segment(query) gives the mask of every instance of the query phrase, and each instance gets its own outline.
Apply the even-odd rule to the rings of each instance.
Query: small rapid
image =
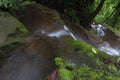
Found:
[[[104,32],[107,28],[101,25],[102,24],[96,24],[94,21],[91,25],[92,28],[97,32],[98,36],[103,37],[105,36],[105,32]]]
[[[120,55],[120,50],[118,48],[114,48],[109,45],[109,43],[105,42],[104,43],[99,45],[98,49],[104,52],[105,52],[110,55]]]
[[[44,34],[50,37],[62,38],[60,37],[65,36],[71,36],[74,40],[78,40],[77,39],[74,35],[69,29],[69,27],[68,29],[66,25],[64,25],[64,28],[59,30],[55,30],[51,32],[48,32],[44,30],[41,30],[41,29],[34,32],[34,34],[35,34],[39,35]]]
[[[107,29],[107,27],[104,26],[105,26],[99,23],[95,23],[94,21],[91,25],[91,26],[93,30],[96,31],[98,36],[100,36],[102,38],[103,42],[101,44],[98,44],[98,49],[110,55],[120,55],[120,50],[119,51],[118,44],[117,45],[114,45],[114,44],[110,45],[110,41],[112,43],[118,42],[118,38],[116,39],[116,35],[115,36],[113,32]],[[112,41],[112,38],[113,38],[113,41]],[[111,35],[111,34],[113,34]],[[110,37],[112,37],[110,38]],[[109,32],[109,33],[108,33]],[[112,36],[113,36],[113,37]]]
[[[52,33],[47,33],[47,35],[51,37],[55,37],[60,38],[62,36],[71,36],[74,40],[78,40],[77,39],[74,35],[69,29],[66,25],[64,25],[64,29],[56,31],[50,32]]]

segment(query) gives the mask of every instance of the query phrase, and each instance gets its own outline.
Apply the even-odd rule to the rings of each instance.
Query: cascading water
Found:
[[[47,31],[41,30],[41,29],[34,32],[34,34],[38,35],[43,34],[45,34],[49,36],[50,37],[54,37],[59,38],[63,36],[71,36],[74,40],[78,40],[77,39],[73,34],[67,27],[65,24],[63,29],[50,32],[45,32]]]
[[[70,35],[74,40],[77,40],[77,38],[74,35],[67,27],[66,25],[64,25],[64,29],[63,30],[54,31],[54,32],[48,33],[44,31],[44,33],[47,33],[48,36],[50,36],[50,37],[57,37],[57,38],[60,38],[61,36],[64,36],[64,35]],[[102,44],[99,44],[99,47],[98,48],[100,50],[107,53],[107,54],[109,54],[109,55],[119,55],[120,52],[120,50],[117,49],[117,48],[114,48],[110,46],[108,42],[103,42]],[[101,25],[101,24],[95,24],[94,22],[91,26],[95,30],[97,31],[98,36],[103,37],[105,36],[105,31],[107,28]],[[42,31],[43,32],[43,31]]]
[[[96,32],[97,30],[97,34],[101,37],[104,37],[105,36],[105,32],[103,31],[107,28],[101,25],[102,24],[97,24],[93,22],[93,24],[91,24],[91,26]]]
[[[103,42],[103,43],[98,45],[98,49],[104,52],[105,52],[110,55],[119,55],[120,54],[120,50],[117,48],[111,47],[108,42]],[[105,37],[105,33],[106,35],[105,31],[107,28],[102,25],[98,23],[93,22],[91,25],[91,26],[93,29],[94,30],[97,32],[98,36],[102,37],[101,38]]]
[[[105,42],[102,44],[100,44],[98,49],[104,52],[105,52],[110,55],[119,55],[120,54],[120,50],[116,49],[118,48],[113,48],[108,44],[110,43]]]
[[[64,25],[64,29],[69,32],[69,33],[74,40],[77,40],[75,36],[74,36],[72,32],[71,34],[71,31],[66,27],[68,26]]]
[[[69,35],[67,31],[63,30],[58,30],[60,31],[55,31],[47,34],[49,35],[47,36],[54,37],[60,38],[60,37],[65,35]]]
[[[54,36],[58,38],[65,35],[69,35],[75,40],[77,40],[75,36],[73,34],[67,27],[68,26],[64,25],[64,29],[62,30],[51,32],[53,33],[48,33],[48,36],[53,37]]]

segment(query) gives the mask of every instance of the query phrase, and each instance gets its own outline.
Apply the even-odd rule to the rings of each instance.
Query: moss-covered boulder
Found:
[[[19,43],[24,43],[25,41],[25,37],[28,33],[28,32],[25,28],[22,23],[20,23],[17,19],[12,16],[7,12],[0,12],[0,55],[2,55],[7,52],[11,50],[16,47]]]
[[[68,39],[69,40],[62,40],[61,44],[62,43],[64,43],[64,44],[59,52],[58,57],[55,58],[55,62],[58,72],[58,80],[119,80],[120,75],[119,64],[119,57],[117,56],[111,56],[105,53],[100,51],[93,47],[92,46],[80,41],[76,41]]]

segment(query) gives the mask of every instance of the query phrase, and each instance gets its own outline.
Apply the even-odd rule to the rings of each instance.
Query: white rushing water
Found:
[[[120,55],[120,50],[116,48],[112,48],[109,44],[110,43],[105,42],[102,44],[100,44],[99,49],[100,50],[107,53],[107,54],[112,55]]]
[[[39,30],[39,31],[37,31],[37,33],[42,33],[42,34],[45,34],[48,35],[49,37],[56,37],[59,38],[63,36],[71,36],[74,40],[78,40],[76,36],[74,36],[74,35],[65,24],[63,29],[60,30],[56,30],[57,31],[47,32],[43,30]],[[103,44],[100,44],[98,48],[100,50],[110,55],[119,55],[120,54],[120,50],[118,48],[114,48],[109,45],[109,43],[105,42]],[[105,32],[103,31],[103,28],[106,29],[105,27],[99,24],[96,25],[96,24],[92,24],[91,27],[93,27],[93,29],[97,31],[98,34],[99,34],[99,36],[103,37],[105,35]],[[98,26],[96,27],[96,26]],[[101,27],[102,27],[102,28]],[[101,28],[101,29],[100,28]]]
[[[68,32],[67,32],[64,30],[58,30],[60,31],[55,31],[47,34],[49,35],[47,36],[54,37],[60,38],[60,37],[65,35],[69,35]]]
[[[50,32],[44,31],[46,30],[41,30],[41,29],[34,32],[34,34],[38,35],[43,34],[45,34],[49,36],[50,37],[55,37],[59,38],[63,36],[71,36],[74,40],[78,40],[77,39],[69,29],[69,27],[68,29],[66,25],[65,24],[63,29],[62,29]]]
[[[68,26],[64,25],[64,29],[68,31],[71,36],[74,40],[78,40],[77,39],[73,34],[67,27]]]
[[[96,31],[97,31],[97,33],[100,37],[104,37],[105,36],[105,32],[103,31],[107,28],[103,26],[100,24],[96,24],[94,21],[92,25],[91,23],[91,27]]]
[[[108,42],[103,42],[103,43],[99,45],[98,49],[110,55],[120,55],[120,50],[117,48],[111,47]],[[91,26],[93,29],[94,30],[97,32],[98,36],[102,37],[101,38],[105,36],[105,31],[107,28],[101,24],[94,22],[91,24]]]
[[[48,36],[53,37],[61,38],[59,37],[63,36],[68,35],[66,36],[70,35],[74,40],[77,40],[75,36],[73,34],[67,27],[68,26],[64,25],[64,29],[56,31],[54,31],[50,33],[48,33]]]

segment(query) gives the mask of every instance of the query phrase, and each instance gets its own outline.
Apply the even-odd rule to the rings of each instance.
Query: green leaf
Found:
[[[96,52],[95,48],[92,48],[92,52],[96,54],[97,54],[97,50]]]

